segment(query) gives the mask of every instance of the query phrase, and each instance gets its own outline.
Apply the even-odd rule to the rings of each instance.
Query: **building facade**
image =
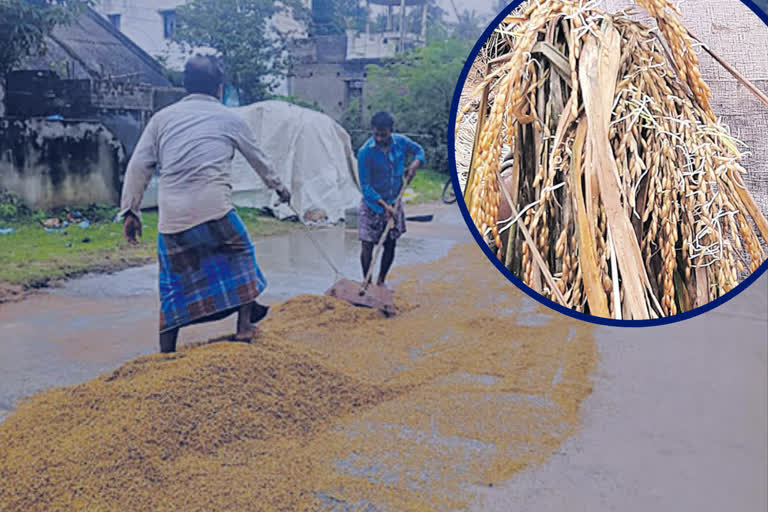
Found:
[[[94,7],[96,11],[109,21],[115,28],[124,34],[149,54],[163,62],[171,69],[182,69],[185,55],[178,46],[172,40],[176,24],[176,7],[184,4],[184,0],[98,0]]]
[[[184,51],[173,39],[176,28],[176,12],[179,6],[185,5],[186,0],[98,0],[94,8],[98,12],[116,28],[132,40],[146,52],[159,60],[169,69],[178,71],[182,70],[190,51]],[[279,13],[270,20],[270,27],[278,38],[277,33],[291,32],[300,37],[306,37],[306,27],[285,13]],[[283,80],[275,94],[290,95],[288,80]],[[195,48],[191,52],[216,53],[214,48]],[[305,0],[307,8],[311,7],[311,0]]]
[[[281,33],[290,33],[297,39],[292,50],[294,65],[287,77],[281,81],[274,93],[280,96],[293,96],[318,104],[326,113],[338,120],[353,106],[364,102],[365,66],[396,55],[411,48],[426,44],[427,30],[427,2],[423,0],[360,0],[360,6],[367,8],[368,18],[364,28],[333,34],[313,34],[310,28],[285,13],[278,14],[270,21],[276,37]],[[175,29],[176,11],[187,0],[98,0],[95,8],[104,18],[149,54],[157,58],[170,69],[181,70],[188,55],[172,40]],[[491,14],[503,0],[473,0],[462,2],[451,0],[438,0],[437,5],[445,11],[448,20],[457,20],[460,10],[474,11],[492,19]],[[304,0],[306,8],[312,10],[314,27],[321,25],[334,9],[334,0]],[[195,49],[204,52],[214,52],[214,49]],[[385,19],[382,27],[377,23]]]
[[[57,26],[45,39],[45,52],[26,58],[0,81],[4,89],[0,95],[0,187],[15,193],[33,208],[47,208],[95,202],[115,204],[118,200],[125,164],[150,116],[160,108],[178,100],[185,91],[172,88],[160,65],[105,18],[91,9],[87,9],[70,24]]]

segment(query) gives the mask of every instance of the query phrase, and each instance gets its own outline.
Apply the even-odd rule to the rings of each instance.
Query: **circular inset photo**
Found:
[[[768,55],[745,48],[768,48],[768,32],[759,12],[736,0],[679,3],[666,0],[540,1],[515,2],[502,13],[477,44],[462,73],[453,104],[454,133],[449,138],[449,150],[455,157],[454,185],[464,217],[481,246],[501,272],[541,302],[572,316],[603,324],[638,326],[668,323],[703,313],[736,295],[765,271],[768,235],[768,148],[764,141],[768,122],[767,82]]]

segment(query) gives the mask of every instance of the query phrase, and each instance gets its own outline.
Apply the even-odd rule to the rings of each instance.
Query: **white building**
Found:
[[[176,9],[187,0],[97,0],[94,8],[124,34],[150,55],[158,59],[171,70],[181,70],[188,55],[172,39],[176,26]],[[368,33],[358,34],[351,31],[348,33],[347,50],[347,59],[356,59],[392,57],[396,53],[400,37],[399,33],[387,31],[375,34]],[[500,0],[438,0],[438,4],[447,14],[447,19],[451,21],[455,20],[457,11],[465,9],[476,12],[481,18],[493,19]],[[284,12],[275,16],[271,21],[271,26],[283,33],[288,32],[299,38],[307,36],[307,28]],[[371,19],[389,9],[397,12],[398,7],[404,3],[409,6],[422,3],[416,0],[361,0],[361,5],[367,4],[371,10]],[[294,94],[290,80],[284,80],[274,93],[289,96]],[[413,39],[405,41],[416,45],[424,43],[424,33],[416,35],[405,35]],[[304,0],[306,8],[312,9],[312,0]],[[212,53],[213,49],[194,49],[198,51]],[[393,4],[388,7],[383,6],[387,4]]]
[[[96,11],[109,20],[114,26],[149,54],[158,59],[171,69],[179,70],[183,68],[185,56],[175,43],[170,42],[175,30],[176,20],[176,8],[180,5],[184,4],[184,0],[98,0],[94,7]]]
[[[172,39],[176,26],[176,8],[185,4],[186,0],[97,0],[94,9],[107,19],[119,30],[149,54],[159,60],[170,69],[180,71],[189,55],[189,52],[184,52]],[[305,27],[286,14],[281,13],[275,16],[270,25],[282,32],[292,32],[300,36],[306,36]],[[287,84],[283,83],[275,93],[288,95]],[[200,48],[193,50],[205,53],[214,53],[213,49]],[[306,0],[308,8],[311,4],[311,0]]]

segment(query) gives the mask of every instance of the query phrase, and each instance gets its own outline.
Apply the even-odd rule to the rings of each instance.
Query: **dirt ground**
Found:
[[[24,290],[23,286],[18,285],[14,285],[7,283],[0,283],[0,304],[7,302],[15,302],[19,301],[28,296],[28,292]]]

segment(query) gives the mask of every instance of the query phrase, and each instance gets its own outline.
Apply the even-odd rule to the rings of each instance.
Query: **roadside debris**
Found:
[[[408,187],[405,191],[403,195],[402,201],[407,204],[417,200],[419,194],[415,192],[412,188]]]
[[[40,221],[41,225],[45,227],[46,228],[54,228],[67,227],[61,225],[65,224],[57,217],[53,217],[55,218],[50,218],[43,220]]]
[[[62,216],[67,220],[63,220],[59,217],[53,217],[39,221],[44,228],[45,231],[51,233],[62,233],[68,226],[75,225],[82,229],[88,229],[91,225],[91,221],[84,217],[82,213],[78,211],[72,212],[67,212]]]

